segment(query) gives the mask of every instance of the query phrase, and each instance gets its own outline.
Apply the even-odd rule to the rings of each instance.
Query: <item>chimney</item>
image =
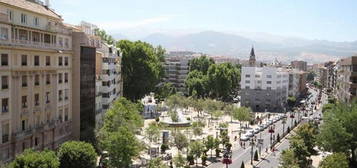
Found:
[[[50,1],[49,0],[45,0],[45,5],[44,6],[48,8],[50,7]]]

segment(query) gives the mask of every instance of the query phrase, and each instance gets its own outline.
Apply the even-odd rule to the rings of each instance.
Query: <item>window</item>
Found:
[[[21,23],[23,24],[27,24],[27,15],[22,13],[21,16]]]
[[[266,75],[267,78],[272,78],[272,75]]]
[[[63,59],[62,57],[59,57],[58,61],[58,65],[61,66],[63,65],[63,61],[62,63]]]
[[[62,77],[63,79],[62,74],[63,73],[59,73],[58,76],[58,83],[62,83]]]
[[[11,21],[13,20],[13,11],[8,9],[7,12],[10,22]]]
[[[262,83],[261,80],[258,80],[257,83],[260,84]]]
[[[40,76],[39,75],[35,75],[35,84],[34,82],[35,86],[39,86],[40,84],[40,78],[39,80]]]
[[[51,65],[51,61],[50,56],[46,56],[46,66],[50,66]]]
[[[244,76],[247,78],[250,78],[250,75],[248,74]]]
[[[69,100],[68,99],[69,90],[67,89],[65,89],[65,100]]]
[[[112,53],[112,48],[110,46],[109,51],[109,53],[112,54],[113,52]]]
[[[246,80],[245,83],[248,84],[251,82],[248,80]]]
[[[69,62],[68,57],[63,58],[65,59],[65,61],[64,65],[66,66],[70,65],[69,64],[68,60]]]
[[[49,96],[50,96],[50,92],[46,92],[46,104],[50,103]]]
[[[60,36],[58,42],[59,40],[59,44],[62,48],[63,46],[63,38],[61,37]]]
[[[271,87],[267,87],[267,90],[271,90]]]
[[[59,95],[58,98],[59,96],[59,101],[62,101],[63,100],[62,96],[63,92],[62,90],[59,90],[58,95]]]
[[[37,17],[35,17],[34,20],[34,24],[35,26],[39,26],[40,19]]]
[[[25,131],[26,129],[27,121],[26,120],[22,120],[22,131]],[[25,146],[24,144],[23,146]]]
[[[250,89],[250,86],[246,86],[245,89]]]
[[[35,106],[39,106],[39,94],[35,94]]]
[[[22,96],[22,108],[27,108],[27,96]]]
[[[35,146],[38,146],[39,145],[38,138],[39,137],[35,137]]]
[[[255,78],[260,78],[260,75],[255,75]]]
[[[27,76],[22,76],[22,87],[27,87],[28,86],[27,83]]]
[[[27,55],[22,55],[21,58],[21,63],[22,61],[21,65],[23,66],[27,66]]]
[[[1,54],[1,66],[8,66],[8,54]]]
[[[6,123],[2,124],[2,143],[5,143],[9,141],[9,134],[10,128],[9,123]]]
[[[64,78],[66,84],[67,82],[68,84],[68,73],[65,73],[65,77],[64,75],[65,79]]]
[[[69,48],[69,39],[66,38],[65,41],[65,47],[68,48]]]
[[[47,74],[46,77],[46,83],[47,85],[51,84],[50,78],[50,74]]]
[[[69,109],[67,108],[65,108],[65,121],[68,121],[68,117]]]
[[[8,89],[8,76],[3,76],[1,77],[2,89]]]
[[[34,56],[34,66],[39,66],[40,64],[40,57],[38,56]]]
[[[272,84],[272,81],[268,81],[265,83],[269,84]]]
[[[2,104],[2,113],[10,112],[9,111],[9,99],[7,98],[3,98],[1,102]]]
[[[9,38],[9,33],[8,28],[2,27],[0,29],[0,40],[2,40],[7,41]]]

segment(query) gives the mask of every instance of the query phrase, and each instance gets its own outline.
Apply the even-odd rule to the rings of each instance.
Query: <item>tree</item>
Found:
[[[60,147],[57,155],[60,161],[60,168],[94,168],[96,167],[97,155],[94,148],[91,144],[85,142],[73,141],[69,141],[64,143],[60,146]]]
[[[198,116],[198,118],[203,110],[204,110],[205,104],[203,99],[193,99],[195,100],[191,101],[191,105],[195,110],[197,112]]]
[[[124,127],[119,127],[116,132],[111,132],[101,143],[102,148],[106,151],[108,151],[109,158],[109,165],[112,167],[128,167],[130,166],[132,162],[132,158],[138,156],[140,151],[142,150],[142,145],[137,139],[133,133],[128,128]]]
[[[199,136],[203,134],[202,126],[203,128],[204,126],[205,125],[201,122],[193,122],[191,128],[192,126],[193,132],[193,133],[195,136]]]
[[[148,127],[145,130],[145,134],[147,138],[150,142],[152,142],[156,143],[160,135],[160,129],[157,123],[153,122],[151,123],[150,123]]]
[[[297,164],[301,167],[307,167],[308,163],[307,157],[311,156],[311,155],[308,150],[308,148],[305,144],[303,138],[297,135],[290,137],[290,149],[294,152],[294,156],[295,156],[297,160]]]
[[[142,110],[140,105],[138,104],[133,103],[125,98],[121,97],[119,100],[115,101],[111,108],[107,111],[104,118],[104,122],[102,127],[98,133],[99,138],[102,138],[106,133],[111,132],[116,132],[118,128],[123,127],[128,127],[130,131],[131,130],[135,130],[142,126],[143,126],[143,120],[141,115],[139,114]]]
[[[183,154],[178,153],[176,157],[174,157],[173,161],[175,166],[178,168],[183,168],[184,167],[186,163],[185,158],[181,155]]]
[[[117,42],[116,46],[121,49],[122,53],[122,72],[124,84],[123,83],[124,96],[131,100],[136,100],[140,99],[152,91],[153,91],[164,75],[164,68],[162,62],[164,62],[164,56],[165,50],[160,46],[155,48],[151,45],[147,43],[139,41],[132,42],[127,40],[122,40]]]
[[[286,149],[288,150],[283,150],[280,157],[280,164],[279,168],[300,168],[300,166],[299,166],[297,158],[294,151],[291,149]]]
[[[151,159],[148,164],[148,168],[168,168],[168,166],[162,163],[162,162],[161,158],[153,158],[155,159]]]
[[[60,164],[59,160],[53,151],[46,150],[41,152],[34,151],[33,149],[26,149],[23,153],[17,156],[13,162],[11,162],[9,167],[14,168],[59,168]]]
[[[97,29],[93,30],[95,31],[95,35],[101,37],[101,39],[107,43],[107,44],[112,45],[116,42],[115,41],[114,38],[110,35],[107,34],[105,30]]]
[[[296,102],[296,98],[294,96],[290,96],[287,98],[287,102],[290,107],[294,106]]]
[[[176,89],[174,85],[173,84],[169,82],[164,82],[166,83],[159,84],[159,85],[156,89],[155,94],[155,98],[161,101],[172,95],[176,94]]]
[[[208,79],[208,84],[209,92],[212,98],[213,97],[218,98],[224,100],[229,100],[229,99],[232,94],[238,87],[239,80],[240,76],[240,71],[230,63],[224,63],[222,64],[214,64],[210,66],[207,73]]]
[[[333,153],[322,160],[322,162],[320,162],[319,168],[349,168],[349,165],[347,156],[343,153]]]
[[[191,155],[196,159],[196,165],[197,167],[198,159],[199,158],[200,158],[202,154],[204,149],[204,144],[203,146],[202,142],[198,141],[194,141],[190,143],[189,147],[190,151],[189,149]]]
[[[311,123],[307,123],[302,125],[297,129],[296,134],[296,135],[303,139],[303,141],[307,149],[310,154],[315,154],[316,152],[313,148],[315,147],[316,143],[316,136],[318,132],[316,127]]]
[[[246,107],[240,107],[238,108],[234,108],[233,111],[233,119],[241,121],[240,122],[240,125],[242,121],[250,121],[251,119],[251,109]]]
[[[205,146],[207,150],[211,150],[211,157],[213,157],[213,156],[212,152],[215,147],[216,142],[214,141],[216,141],[214,137],[211,135],[209,135],[206,139],[206,141],[204,141]]]
[[[207,93],[207,76],[205,75],[201,72],[197,70],[193,70],[195,71],[190,71],[185,80],[185,85],[188,91],[188,95],[190,96],[194,96],[196,98],[202,98],[206,97]]]
[[[329,104],[331,103],[323,105],[322,109],[322,113],[324,113],[329,110],[332,110],[335,106],[335,104]]]
[[[174,133],[173,137],[174,139],[174,143],[176,147],[177,147],[179,151],[182,151],[182,149],[188,147],[189,143],[188,139],[187,139],[186,135],[178,131],[179,132]]]
[[[213,59],[208,57],[205,55],[203,56],[201,56],[197,58],[195,58],[189,61],[189,68],[190,72],[197,70],[198,71],[203,72],[201,73],[206,74],[209,68],[212,64],[216,64],[215,63]]]

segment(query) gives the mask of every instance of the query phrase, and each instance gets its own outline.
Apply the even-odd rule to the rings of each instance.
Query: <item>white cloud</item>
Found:
[[[103,28],[103,29],[111,31],[112,30],[119,30],[136,28],[141,27],[152,24],[165,22],[170,20],[175,16],[173,15],[163,15],[165,16],[161,16],[134,21],[116,21],[102,22],[96,23],[99,27]]]

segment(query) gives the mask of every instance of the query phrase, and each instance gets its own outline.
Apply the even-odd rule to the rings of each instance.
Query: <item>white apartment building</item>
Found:
[[[19,0],[0,0],[0,53],[1,57],[0,68],[1,85],[0,92],[0,161],[6,162],[12,159],[18,154],[28,148],[33,148],[37,150],[41,150],[46,148],[53,149],[57,148],[63,142],[71,139],[72,124],[72,31],[63,25],[63,20],[60,16],[43,4],[35,1]]]
[[[273,112],[280,112],[284,110],[284,106],[286,102],[288,95],[289,74],[282,68],[270,67],[242,67],[241,78],[241,106],[251,107],[252,111],[258,111],[262,112],[266,111]]]
[[[185,84],[185,80],[189,72],[189,66],[188,64],[190,59],[194,58],[193,57],[187,56],[170,56],[165,58],[165,82],[169,82],[173,84],[179,92],[186,92]]]
[[[121,55],[120,50],[115,47],[116,46],[105,44],[107,43],[102,42],[101,47],[97,49],[96,58],[96,70],[98,78],[97,79],[97,84],[99,91],[97,98],[98,100],[101,99],[97,104],[99,106],[95,108],[99,111],[97,111],[96,118],[97,121],[100,121],[104,112],[110,108],[114,101],[118,99],[122,94],[122,88],[123,86],[121,72]],[[100,84],[101,81],[101,86]]]

